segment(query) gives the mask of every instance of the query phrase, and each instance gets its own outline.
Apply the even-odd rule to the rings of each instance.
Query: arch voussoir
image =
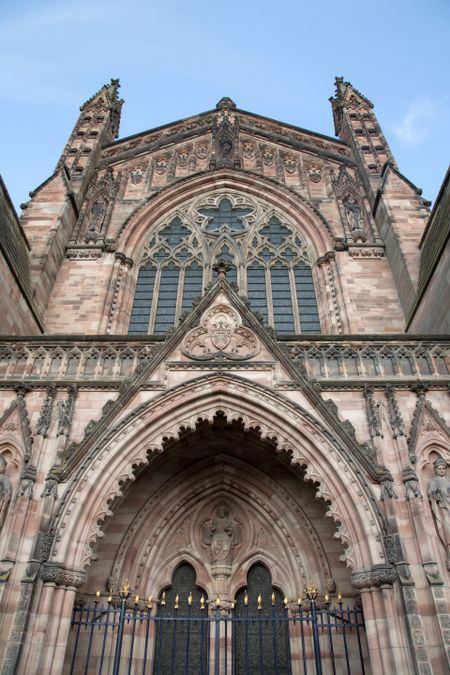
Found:
[[[199,378],[180,391],[173,390],[140,406],[123,421],[117,431],[111,430],[106,438],[98,441],[90,456],[70,479],[63,501],[54,519],[55,542],[50,559],[75,567],[86,567],[90,562],[96,540],[102,535],[102,521],[111,514],[111,503],[121,497],[128,482],[134,479],[136,467],[148,463],[151,452],[163,452],[167,442],[189,429],[194,430],[199,420],[212,423],[219,412],[229,421],[239,421],[247,431],[256,429],[262,440],[272,441],[278,451],[289,453],[291,462],[305,468],[305,479],[314,483],[317,497],[326,503],[328,516],[336,522],[337,529],[335,535],[346,547],[343,559],[354,570],[385,562],[381,542],[384,524],[370,487],[342,448],[332,443],[325,427],[308,412],[272,391],[233,376],[221,373],[213,377]]]

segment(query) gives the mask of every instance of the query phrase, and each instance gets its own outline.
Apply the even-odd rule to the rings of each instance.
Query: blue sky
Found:
[[[119,2],[115,0],[3,0],[0,7],[0,169],[16,207],[28,198],[28,193],[52,173],[77,117],[79,106],[112,77],[120,77],[124,102],[120,133],[123,137],[209,109],[224,95],[231,96],[240,108],[333,136],[334,132],[329,98],[334,92],[334,75],[341,75],[375,103],[375,111],[402,172],[423,191],[424,197],[434,200],[450,160],[450,88],[449,75],[450,3],[446,0],[359,0],[280,0],[274,1],[230,0],[225,3],[180,0]]]

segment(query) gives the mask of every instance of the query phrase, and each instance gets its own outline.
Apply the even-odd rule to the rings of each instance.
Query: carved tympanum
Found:
[[[428,485],[428,497],[430,501],[435,520],[438,535],[446,550],[447,562],[447,568],[450,569],[450,479],[446,476],[447,467],[447,463],[442,457],[438,457],[434,463],[434,469],[435,475],[430,481]]]
[[[259,353],[260,348],[259,341],[252,331],[242,326],[240,317],[234,309],[226,305],[217,305],[208,310],[202,317],[199,327],[192,329],[185,337],[182,348],[185,355],[193,359],[206,360],[217,358],[225,358],[235,360],[246,360]]]

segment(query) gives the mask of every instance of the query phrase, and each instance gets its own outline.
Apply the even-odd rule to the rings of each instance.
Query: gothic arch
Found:
[[[200,197],[207,191],[228,190],[242,191],[255,199],[263,197],[272,207],[285,213],[293,220],[301,223],[305,235],[313,247],[316,259],[334,248],[336,234],[329,223],[315,207],[298,194],[283,186],[277,185],[274,181],[248,172],[225,169],[218,169],[183,179],[151,196],[132,213],[122,226],[118,234],[118,249],[126,256],[134,260],[143,247],[148,230],[149,224],[156,222],[166,214],[175,210],[184,203]]]
[[[333,583],[332,573],[324,546],[309,516],[297,500],[262,471],[253,467],[251,476],[246,463],[223,453],[195,463],[173,478],[169,478],[147,501],[128,526],[117,551],[111,570],[111,577],[119,587],[125,578],[133,580],[137,590],[148,589],[156,596],[169,582],[174,569],[185,559],[193,565],[202,584],[211,596],[213,578],[204,570],[207,548],[202,538],[202,531],[208,517],[219,503],[226,503],[241,526],[245,523],[243,540],[239,544],[233,557],[237,566],[230,580],[233,595],[244,583],[248,569],[257,561],[270,568],[274,583],[288,591],[293,597],[313,579],[317,587],[329,590]],[[271,532],[270,541],[261,540],[261,531],[266,535]]]
[[[317,487],[316,497],[325,500],[328,515],[338,523],[336,535],[347,546],[345,554],[347,564],[354,570],[385,563],[381,540],[384,530],[383,520],[371,488],[363,478],[360,468],[319,421],[298,405],[293,404],[273,391],[233,376],[219,372],[211,376],[202,377],[142,404],[121,420],[117,426],[100,439],[69,479],[65,493],[53,521],[52,530],[55,537],[50,560],[81,569],[90,563],[97,538],[103,536],[101,523],[107,516],[112,515],[111,506],[122,493],[125,484],[135,478],[136,467],[148,463],[148,452],[163,452],[166,439],[178,437],[180,431],[194,428],[199,419],[212,422],[219,410],[229,420],[240,420],[245,429],[257,429],[262,439],[273,439],[278,450],[291,453],[291,462],[305,467],[305,480],[311,480]]]

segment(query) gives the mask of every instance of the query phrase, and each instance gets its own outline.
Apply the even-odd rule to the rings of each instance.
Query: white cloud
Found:
[[[395,126],[393,130],[398,140],[407,145],[415,145],[420,143],[427,137],[431,130],[431,124],[435,117],[436,110],[434,105],[428,100],[416,101],[410,104],[402,120]]]

